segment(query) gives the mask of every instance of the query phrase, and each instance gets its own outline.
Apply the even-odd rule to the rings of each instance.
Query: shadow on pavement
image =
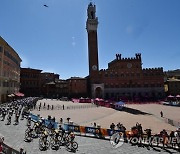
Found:
[[[121,111],[123,111],[131,114],[140,115],[152,115],[152,114],[141,111],[136,109],[125,107],[123,107]]]

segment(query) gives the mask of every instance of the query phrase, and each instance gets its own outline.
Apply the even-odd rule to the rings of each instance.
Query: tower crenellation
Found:
[[[116,60],[121,60],[121,54],[116,54]]]

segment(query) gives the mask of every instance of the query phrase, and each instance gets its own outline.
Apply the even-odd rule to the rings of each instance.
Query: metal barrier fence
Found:
[[[20,154],[20,152],[12,148],[4,143],[2,143],[2,150],[4,154]]]
[[[63,123],[63,127],[65,130],[66,131],[72,131],[76,133],[76,135],[84,136],[88,137],[92,137],[100,139],[104,139],[111,140],[111,136],[116,133],[119,132],[119,133],[121,132],[122,134],[126,134],[126,138],[129,139],[132,137],[133,137],[132,134],[134,132],[130,131],[116,130],[115,130],[103,128],[91,127],[81,126],[74,124],[67,123]],[[161,146],[157,140],[157,143],[153,143],[153,146],[163,147],[164,145],[165,144],[161,144]],[[180,150],[179,149],[178,145],[174,147],[170,146],[172,147],[167,147],[167,148],[176,150]],[[37,119],[38,119],[36,115],[31,114],[32,118],[33,121],[37,121]],[[58,126],[58,124],[56,121],[54,126],[55,130]],[[149,144],[148,142],[143,141],[142,145],[143,144]],[[179,144],[179,139],[177,143]],[[47,126],[46,123],[45,125]],[[152,136],[153,138],[153,135]]]
[[[93,104],[89,104],[85,105],[76,105],[64,106],[64,110],[67,110],[80,109],[94,108],[99,107],[97,105]],[[63,110],[63,106],[61,105],[55,105],[57,106],[53,106],[53,110]],[[45,107],[43,106],[42,105],[40,109],[43,110],[48,110],[47,104]],[[49,110],[52,110],[52,105],[50,105],[49,108]],[[39,108],[39,106],[36,106],[37,111]]]
[[[164,121],[169,124],[178,128],[180,128],[180,122],[167,118],[164,118]]]
[[[65,130],[66,131],[71,131],[81,134],[89,134],[97,136],[106,137],[112,136],[112,134],[116,132],[121,132],[118,130],[114,130],[114,131],[110,129],[101,128],[89,127],[81,126],[68,123],[63,123],[63,127]],[[50,122],[52,123],[53,127],[53,128],[57,129],[55,128],[58,128],[58,122],[53,122],[50,120],[45,119],[45,123],[44,123],[47,128],[48,128]],[[39,120],[39,116],[35,115],[31,113],[30,112],[31,118],[31,120],[35,122],[37,122]]]

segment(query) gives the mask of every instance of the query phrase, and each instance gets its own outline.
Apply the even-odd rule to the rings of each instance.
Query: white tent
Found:
[[[125,103],[121,101],[117,102],[113,105],[115,105],[115,109],[120,110],[122,110],[123,106],[124,108]]]

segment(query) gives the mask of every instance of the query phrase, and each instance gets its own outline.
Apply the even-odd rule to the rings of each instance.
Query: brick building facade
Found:
[[[177,96],[175,95],[180,95],[180,69],[175,70],[167,71],[165,73],[165,86],[166,90],[165,91],[167,96],[170,95]]]
[[[41,74],[42,70],[29,68],[21,68],[20,81],[21,83],[20,88],[20,92],[24,93],[26,97],[29,96],[40,96],[41,92]]]
[[[87,91],[87,80],[86,78],[74,77],[69,78],[71,79],[67,79],[68,83],[68,91],[69,95],[68,96],[72,98],[73,97],[79,98],[82,97],[86,97],[88,96]]]
[[[42,70],[29,68],[21,68],[21,86],[20,91],[26,95],[24,96],[41,96],[49,98],[73,97],[76,97],[87,96],[87,79],[85,78],[73,77],[69,79],[65,80],[59,79],[59,75],[57,74],[52,73],[48,72],[42,72]]]
[[[133,100],[134,99],[143,99],[147,98],[156,99],[164,97],[164,81],[163,68],[142,68],[142,61],[141,54],[135,54],[135,57],[131,58],[122,58],[120,54],[116,54],[116,58],[108,64],[108,68],[99,70],[98,51],[97,29],[98,27],[98,19],[96,16],[96,6],[90,3],[87,10],[87,17],[86,27],[88,35],[88,47],[89,63],[89,67],[88,86],[89,92],[93,98],[97,97],[109,99],[110,98],[120,99],[121,98],[125,98]]]
[[[22,60],[21,59],[15,50],[0,36],[0,103],[2,102],[6,102],[8,98],[7,96],[8,96],[14,93],[18,93],[19,92],[20,82],[20,64]]]

